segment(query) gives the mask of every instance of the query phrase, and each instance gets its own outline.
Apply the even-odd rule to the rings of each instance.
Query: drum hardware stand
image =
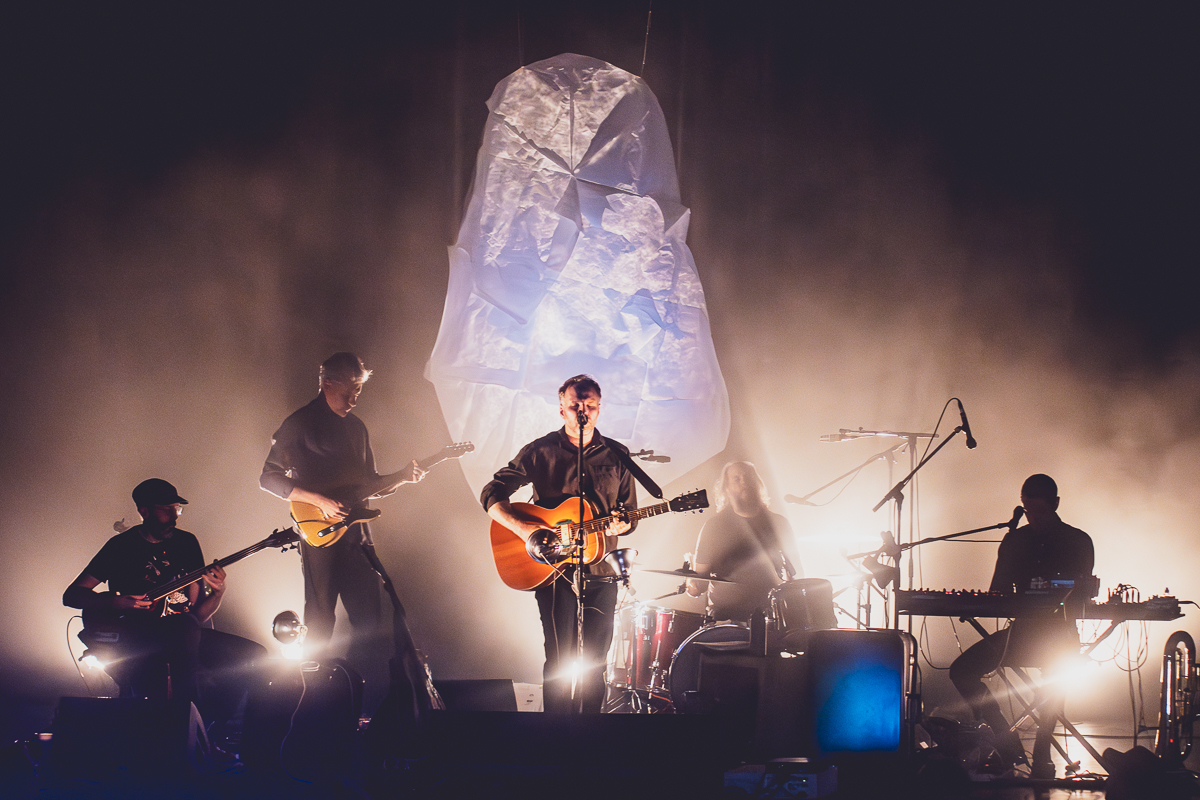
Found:
[[[864,583],[870,579],[866,573],[859,572],[851,581],[850,585],[844,587],[833,593],[833,599],[853,586],[856,592],[856,613],[852,614],[844,609],[840,604],[834,603],[835,610],[854,620],[856,624],[855,628],[860,630],[869,627],[869,602],[867,618],[865,622],[861,614],[863,607],[862,594]]]

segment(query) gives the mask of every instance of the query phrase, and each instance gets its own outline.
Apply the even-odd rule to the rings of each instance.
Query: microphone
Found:
[[[966,445],[968,449],[974,449],[977,445],[977,441],[973,438],[965,412],[961,400],[955,399],[959,408],[963,431],[966,433]]]
[[[838,433],[834,434],[824,434],[819,437],[820,441],[825,442],[838,442],[871,436],[877,434],[861,432],[861,427],[858,431],[846,429],[840,429]]]
[[[586,427],[587,421],[587,413],[585,409],[579,408],[576,413],[577,421],[578,425],[581,430]]]
[[[1011,520],[1006,524],[1010,532],[1015,529],[1024,515],[1025,511],[1022,506],[1017,506],[1014,510]]]
[[[817,504],[811,502],[804,498],[789,494],[784,497],[785,502],[790,503],[811,506],[816,506]]]

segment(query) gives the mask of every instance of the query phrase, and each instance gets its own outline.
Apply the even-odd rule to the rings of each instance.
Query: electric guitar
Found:
[[[290,501],[290,511],[300,535],[307,544],[316,547],[329,546],[338,540],[351,525],[377,518],[382,512],[377,509],[367,508],[365,504],[369,501],[392,495],[403,483],[409,482],[410,468],[407,467],[394,473],[378,477],[368,482],[346,486],[323,493],[349,507],[351,511],[342,519],[329,518],[315,505],[299,501]],[[444,461],[458,458],[473,451],[476,447],[470,442],[462,442],[446,446],[442,451],[419,462],[420,469],[427,470]]]
[[[231,555],[183,575],[157,587],[147,593],[152,605],[150,609],[116,609],[109,607],[91,607],[82,610],[84,628],[77,636],[89,647],[97,643],[116,643],[123,631],[123,624],[127,619],[165,616],[187,610],[186,597],[177,598],[173,596],[202,578],[205,573],[214,566],[226,567],[264,549],[279,547],[285,550],[299,541],[301,535],[291,527],[274,531],[269,537]]]
[[[528,540],[496,521],[492,521],[490,529],[492,553],[498,573],[506,585],[516,590],[533,590],[550,582],[561,574],[569,562],[576,560],[576,548],[573,544],[577,531],[583,534],[583,561],[588,565],[601,560],[611,549],[606,541],[605,530],[613,519],[631,522],[668,512],[685,512],[708,508],[706,490],[698,490],[665,502],[633,510],[622,511],[607,517],[594,518],[594,511],[586,503],[580,520],[580,504],[578,498],[570,498],[557,507],[550,509],[527,503],[513,503],[513,509],[533,516],[546,523],[546,528],[531,535]]]

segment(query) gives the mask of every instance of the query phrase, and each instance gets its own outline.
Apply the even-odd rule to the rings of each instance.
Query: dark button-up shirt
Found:
[[[492,481],[485,485],[481,493],[481,503],[486,510],[497,502],[508,499],[521,487],[532,484],[534,504],[552,509],[578,494],[577,464],[578,449],[562,428],[526,444],[509,464],[497,471]],[[619,506],[632,510],[637,508],[635,479],[618,458],[616,450],[629,451],[623,445],[596,432],[584,452],[584,496],[594,507],[598,517],[608,516]]]
[[[315,399],[287,417],[273,436],[271,449],[266,459],[260,479],[260,487],[286,500],[294,487],[325,494],[343,502],[353,503],[363,499],[337,496],[339,489],[366,484],[378,475],[365,424],[353,412],[342,418],[330,408],[322,393]]]

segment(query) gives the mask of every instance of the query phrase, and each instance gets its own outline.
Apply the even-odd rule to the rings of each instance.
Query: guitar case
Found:
[[[251,687],[247,700],[240,753],[241,759],[248,769],[270,776],[282,776],[313,782],[345,775],[356,754],[356,742],[362,708],[363,679],[342,658],[323,663],[274,659],[263,666],[260,679]]]

